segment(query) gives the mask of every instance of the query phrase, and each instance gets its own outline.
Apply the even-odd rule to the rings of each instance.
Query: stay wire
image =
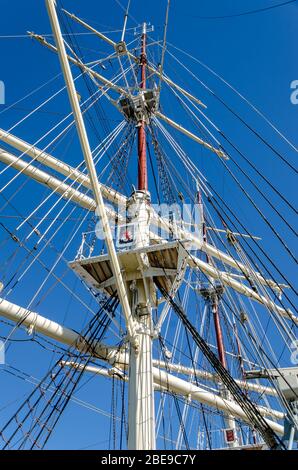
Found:
[[[224,202],[223,200],[215,190],[210,184],[211,183],[207,182],[207,186],[220,198],[220,200]],[[294,291],[295,292],[296,292],[294,289],[285,277],[276,266],[273,264],[275,268],[277,268],[277,271],[282,275],[283,279],[285,279],[287,283],[291,286]],[[268,256],[264,251],[265,250],[262,250],[267,258],[271,263],[271,264],[273,263]],[[251,234],[245,229],[245,232],[251,237]],[[255,242],[260,249],[262,248],[258,245],[254,239],[253,238],[254,244]],[[230,208],[228,206],[229,211],[234,215]],[[245,227],[241,223],[241,226]],[[226,203],[224,203],[225,205],[226,207]],[[212,197],[210,196],[209,196],[210,198]]]
[[[252,243],[256,246],[270,263],[278,273],[290,287],[298,297],[298,292],[291,283],[280,270],[278,267],[268,255],[257,241],[253,237],[252,235],[243,224],[236,215],[220,196],[213,186],[212,188],[213,191],[216,196],[216,198],[214,196],[207,198],[207,200],[212,206],[215,202],[219,207],[219,211],[223,211],[222,206],[218,203],[217,198],[219,199],[226,209],[230,212],[232,216],[244,231],[251,239]],[[243,236],[242,238],[243,242],[251,249],[255,256],[258,256],[252,249]],[[263,263],[259,257],[257,258],[261,263],[263,267],[265,267],[266,271],[270,274],[267,267]],[[225,211],[225,215],[230,222],[235,228],[235,225]],[[294,306],[294,307],[296,311],[296,307]],[[237,225],[236,228],[237,231]]]
[[[297,265],[298,264],[298,260],[289,248],[280,235],[275,229],[268,219],[257,205],[252,198],[226,163],[224,159],[220,158],[221,163],[225,168],[241,190],[245,195],[264,221],[270,228],[274,234],[279,240],[285,249]],[[265,195],[244,170],[240,166],[227,150],[220,143],[220,148],[230,159],[237,167],[241,172],[250,182],[254,187],[262,196],[270,206],[279,216],[283,221],[290,229],[297,237],[297,232],[293,228]],[[195,121],[195,125],[200,128],[200,131],[204,134],[206,139],[208,140],[208,136],[204,132],[198,125]],[[239,150],[236,148],[237,152]]]
[[[278,195],[287,206],[297,214],[298,214],[297,210],[288,200],[270,181],[251,161],[248,157],[246,157],[242,151],[229,139],[223,131],[216,126],[213,122],[208,119],[208,120],[216,130],[233,148],[245,161],[258,175],[262,180],[266,182],[271,189]],[[269,202],[267,197],[266,200],[288,226],[293,233],[297,236],[297,232],[290,226],[286,220],[274,206]],[[181,97],[172,89],[179,101],[185,109],[189,112],[190,110]],[[205,114],[196,106],[194,107],[206,118]],[[230,160],[231,159],[235,165],[238,165],[234,159],[233,159],[229,153]],[[204,132],[201,127],[199,127],[200,130],[203,134]],[[201,121],[196,117],[196,118],[200,123],[202,125]],[[261,192],[262,196],[265,198],[263,192]],[[212,134],[211,134],[214,139],[218,142]],[[199,125],[196,122],[195,125]],[[257,190],[259,188],[255,186]],[[192,101],[187,98],[190,102]]]
[[[176,303],[160,284],[156,281],[158,288],[164,296],[171,303],[172,307],[186,326],[191,334],[194,340],[203,353],[214,367],[221,377],[223,381],[232,394],[235,400],[243,409],[250,422],[255,425],[269,447],[273,449],[278,447],[278,445],[285,447],[277,435],[267,423],[254,404],[249,400],[235,381],[223,366],[204,340],[199,334],[196,329],[188,319],[181,306]]]
[[[274,9],[286,6],[295,2],[297,1],[295,0],[288,0],[288,1],[274,5],[273,5],[266,7],[248,11],[236,14],[216,16],[199,16],[195,15],[193,16],[194,18],[210,20],[223,19],[242,17],[244,16],[262,13]]]
[[[276,155],[293,171],[297,174],[298,170],[277,150],[258,132],[251,126],[235,111],[221,98],[201,80],[195,75],[189,71],[194,78],[217,100],[230,112],[246,127],[257,137]],[[168,51],[169,54],[181,65],[187,70],[188,70],[175,56]],[[297,149],[295,148],[295,149],[297,153]]]

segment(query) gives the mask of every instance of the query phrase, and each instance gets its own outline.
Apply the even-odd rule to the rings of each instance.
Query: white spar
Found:
[[[184,375],[193,376],[201,378],[205,380],[219,383],[221,380],[218,374],[209,372],[204,370],[200,370],[174,363],[166,363],[165,361],[157,360],[153,360],[153,364],[159,368],[165,369],[169,371],[179,373]],[[235,381],[242,389],[251,391],[255,392],[259,394],[264,394],[274,396],[278,396],[277,392],[274,388],[241,380],[235,379]]]
[[[181,395],[224,411],[231,411],[234,417],[237,417],[244,421],[249,422],[248,419],[240,406],[213,393],[208,392],[202,388],[187,382],[184,380],[162,371],[155,367],[153,370],[154,378],[158,377],[158,379],[154,380],[154,389],[157,391],[168,391],[177,393]],[[98,375],[103,375],[106,377],[115,377],[123,380],[127,380],[127,376],[123,375],[120,369],[113,368],[108,371],[99,367],[91,365],[85,366],[75,362],[65,361],[63,365],[80,369]],[[263,416],[270,416],[281,421],[285,416],[282,412],[258,406],[258,409]],[[283,426],[270,420],[266,419],[267,423],[271,426],[273,430],[279,434],[283,434]]]
[[[64,198],[78,204],[88,210],[95,211],[96,207],[95,200],[42,170],[9,153],[0,148],[0,161],[22,172],[24,175],[29,176],[33,179],[59,194]],[[219,279],[222,283],[232,288],[238,292],[264,305],[285,318],[290,319],[298,325],[298,319],[290,310],[286,310],[278,306],[273,302],[260,295],[244,284],[236,280],[232,276],[193,256],[188,258],[190,266],[199,269],[215,279]],[[226,255],[210,245],[200,243],[201,249],[206,252],[223,260],[227,258]],[[108,218],[114,221],[118,219],[118,222],[123,220],[120,214],[116,214],[112,209],[106,207],[106,211]],[[150,234],[151,238],[157,238],[154,234]],[[267,281],[264,279],[263,284]]]
[[[189,131],[181,125],[160,112],[158,110],[155,114],[155,116],[161,119],[166,122],[166,123],[180,132],[193,140],[214,153],[221,158],[227,160],[229,159],[227,155],[221,150],[213,146],[206,142],[196,135]]]
[[[51,189],[54,193],[59,194],[66,200],[69,200],[73,203],[75,203],[89,211],[95,212],[96,206],[94,199],[75,188],[75,187],[68,184],[53,176],[48,173],[0,148],[0,162],[10,166],[39,183]],[[124,222],[124,217],[117,213],[110,207],[106,206],[106,211],[110,220],[114,222]]]
[[[0,148],[0,160],[1,162],[11,166],[23,174],[30,177],[41,184],[46,186],[58,194],[61,194],[65,200],[71,199],[71,201],[90,211],[95,211],[96,207],[94,200],[88,196],[55,177],[46,172]]]
[[[159,369],[153,367],[154,382],[166,388],[172,392],[176,393],[213,407],[222,411],[228,412],[229,414],[246,422],[249,422],[248,418],[240,406],[234,402],[223,398],[213,393],[207,391],[193,384]],[[274,410],[265,409],[261,407],[258,407],[259,412],[264,416],[270,415],[277,419],[283,419],[284,414]],[[265,418],[267,422],[274,431],[282,436],[283,433],[283,427],[277,423],[266,418]]]
[[[114,244],[111,230],[104,203],[100,185],[98,181],[95,165],[93,159],[88,137],[77,94],[61,30],[56,9],[56,5],[55,0],[46,0],[47,7],[52,29],[57,47],[60,62],[67,88],[69,99],[71,105],[82,150],[86,164],[95,201],[101,220],[107,248],[110,257],[112,269],[115,278],[118,295],[120,300],[127,326],[128,336],[133,345],[137,348],[137,340],[135,330],[135,323],[133,319],[119,262]]]
[[[0,299],[0,316],[4,317],[22,326],[33,328],[35,331],[66,345],[75,347],[79,350],[85,350],[87,344],[86,339],[76,332],[60,324],[4,299]],[[160,386],[167,390],[186,396],[191,396],[192,399],[209,405],[230,413],[243,420],[248,420],[240,407],[233,402],[222,398],[213,393],[207,391],[184,380],[174,376],[154,367],[153,370],[155,384]],[[128,354],[121,353],[117,347],[113,348],[102,343],[96,343],[92,349],[91,354],[117,367],[128,367]],[[261,414],[273,416],[277,419],[281,419],[283,415],[278,411],[260,408]],[[268,422],[278,434],[283,434],[283,427],[276,423]]]
[[[68,346],[72,346],[79,350],[85,350],[88,342],[78,333],[58,323],[40,315],[36,312],[32,311],[10,302],[4,299],[0,299],[0,316],[4,317],[14,322],[20,326],[26,327],[30,329],[46,336],[58,342]],[[92,354],[102,359],[108,360],[112,357],[114,357],[113,348],[108,348],[100,342],[94,345],[92,350]]]
[[[200,403],[203,403],[222,411],[227,411],[235,417],[249,423],[248,419],[241,407],[234,402],[223,398],[198,386],[170,374],[155,367],[153,368],[154,386],[155,390],[169,391],[189,398]],[[96,366],[84,366],[77,363],[69,362],[65,362],[64,365],[81,369],[94,374],[102,375],[102,369]],[[285,417],[283,413],[275,410],[258,406],[258,410],[264,417],[269,416],[275,419],[281,420]],[[276,433],[283,434],[283,426],[273,421],[266,419],[267,422]],[[124,378],[121,371],[119,370],[119,378]],[[115,373],[118,369],[111,369],[111,373]]]
[[[25,153],[46,166],[55,170],[70,179],[82,184],[85,188],[91,188],[89,177],[78,170],[32,145],[17,137],[1,129],[0,130],[0,140]],[[218,259],[222,262],[231,266],[249,275],[251,274],[248,268],[228,255],[217,248],[207,243],[203,243],[199,238],[188,232],[179,228],[179,235],[183,238],[191,239],[198,249],[203,251],[210,256]],[[0,149],[0,161],[17,169],[32,177],[43,184],[50,185],[43,182],[49,178],[34,178],[34,176],[41,175],[41,170],[35,169],[19,158],[12,155],[12,154]],[[120,207],[125,207],[127,201],[127,197],[111,188],[99,183],[104,198],[112,202],[116,202]],[[169,222],[163,219],[152,209],[152,223],[157,226],[159,225],[170,233],[171,229]],[[265,279],[258,273],[253,273],[263,285],[269,285],[274,289],[278,289],[278,285],[269,279]],[[90,210],[94,210],[95,203],[90,201],[85,206],[85,196],[82,200],[80,197],[74,201]],[[69,192],[64,187],[64,199],[68,198]],[[151,238],[156,238],[153,234],[151,234]],[[29,170],[25,171],[26,167]]]
[[[70,179],[82,184],[85,187],[89,189],[91,188],[89,176],[74,168],[66,163],[43,151],[37,147],[2,129],[0,129],[0,140],[20,151],[25,155],[29,156],[40,163],[60,173]],[[127,198],[123,195],[113,189],[102,184],[100,184],[104,198],[112,202],[116,202],[119,204],[125,204]]]

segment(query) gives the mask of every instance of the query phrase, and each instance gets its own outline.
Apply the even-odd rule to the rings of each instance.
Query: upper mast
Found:
[[[146,122],[144,118],[139,122],[138,135],[138,189],[144,191],[148,191],[147,165],[146,156]],[[141,75],[140,90],[146,90],[146,74],[147,58],[146,53],[147,31],[147,24],[143,22],[141,41],[141,55],[140,59],[141,69]]]

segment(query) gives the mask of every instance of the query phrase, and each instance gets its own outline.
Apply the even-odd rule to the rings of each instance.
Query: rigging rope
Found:
[[[274,5],[273,5],[266,7],[248,11],[236,14],[217,16],[196,16],[198,15],[193,16],[194,18],[203,19],[213,20],[214,19],[220,19],[233,18],[256,14],[268,11],[274,9],[282,7],[293,3],[297,1],[298,0],[288,0],[288,1]]]
[[[214,97],[227,109],[258,138],[276,155],[291,169],[297,174],[298,170],[290,163],[286,157],[285,157],[270,144],[266,139],[262,137],[262,135],[255,130],[238,114],[221,98],[201,80],[192,72],[178,59],[172,54],[168,51],[169,54],[186,70]],[[281,136],[289,143],[288,139],[283,136],[279,130],[268,121],[266,119],[266,122],[270,123],[271,127]],[[298,152],[297,148],[290,143],[291,147],[293,147],[296,152]],[[252,109],[257,112],[257,108],[252,106]],[[262,117],[264,117],[263,113],[258,112]],[[242,95],[240,96],[246,101],[247,101]],[[190,57],[195,60],[191,55]]]
[[[263,179],[278,196],[282,199],[285,204],[297,214],[298,214],[297,210],[270,181],[251,161],[248,157],[247,158],[236,145],[226,136],[224,132],[215,125],[196,104],[191,101],[188,97],[185,97],[195,109],[203,115],[212,126],[233,148],[246,162],[258,175],[262,179]],[[182,97],[178,95],[178,94],[172,86],[171,89],[182,105],[199,123],[205,130],[214,140],[219,146],[221,146],[220,142],[215,137],[208,129],[199,119],[193,111],[187,105]],[[266,200],[275,211],[282,219],[294,233],[297,237],[297,232],[290,226],[286,220],[282,215],[270,202],[267,197]],[[241,171],[249,179],[247,175],[237,163],[229,154],[231,160]],[[254,185],[254,186],[261,194],[265,198],[264,192],[260,191],[258,187]],[[194,125],[197,125],[196,121]],[[250,178],[250,182],[253,183]],[[202,133],[204,132],[200,129]]]
[[[164,31],[162,48],[161,59],[159,66],[159,83],[157,89],[158,90],[157,107],[160,99],[161,88],[162,84],[162,78],[164,67],[165,58],[166,46],[167,34],[168,24],[170,5],[170,0],[167,0],[166,17],[165,15]]]
[[[105,333],[111,322],[110,315],[113,315],[118,303],[118,299],[113,296],[103,303],[98,313],[91,321],[82,336],[85,340],[85,345],[82,344],[81,352],[77,352],[76,345],[71,346],[60,358],[42,380],[18,409],[17,411],[1,430],[0,435],[4,442],[3,450],[11,446],[20,449],[24,449],[28,445],[30,449],[38,448],[43,449],[51,435],[56,425],[73,394],[83,374],[85,369],[92,357],[89,353],[94,353],[94,349]],[[66,358],[68,362],[70,356],[78,363],[78,367],[74,367],[69,370],[65,366],[63,362]],[[50,398],[46,398],[46,393],[50,393]],[[9,433],[9,438],[5,436]]]
[[[242,390],[224,367],[205,341],[199,334],[196,329],[188,319],[184,311],[183,310],[159,283],[156,279],[155,282],[165,299],[170,303],[172,307],[192,336],[197,345],[221,378],[223,382],[231,393],[236,402],[240,405],[252,425],[259,431],[267,445],[272,449],[277,449],[279,445],[283,446],[282,442],[276,434],[268,424],[254,404],[247,397]]]
[[[174,139],[169,134],[160,123],[156,120],[155,122],[159,125],[158,126],[163,132],[166,137],[169,141],[180,158],[182,158],[181,151],[182,150],[178,151],[179,146],[173,144]],[[215,196],[219,197],[221,201],[222,199],[215,190],[205,178],[203,189],[204,191],[204,186],[209,188],[217,195]],[[231,175],[238,183],[238,180],[233,173],[229,169],[226,164],[222,162],[231,174]],[[187,164],[186,169],[192,173],[194,179],[198,179],[197,178],[196,174],[191,171],[188,165]],[[296,292],[295,290],[287,280],[282,274],[278,268],[277,269],[278,271],[286,281],[292,288],[294,292]],[[262,218],[266,218],[262,212],[257,206],[257,209],[259,212]],[[280,242],[286,246],[286,245],[281,238],[279,234],[275,235],[279,237]],[[254,239],[253,238],[253,242],[263,251],[264,251]],[[194,172],[198,172],[197,168],[195,167],[193,163],[191,163],[194,169]],[[209,200],[209,201],[214,200],[214,196],[208,196]],[[251,237],[251,235],[245,228],[245,232]],[[277,232],[276,231],[273,226],[272,228],[273,232]],[[186,155],[184,155],[183,160],[185,162]],[[245,190],[239,182],[241,188],[242,187],[245,192]],[[252,202],[253,206],[255,204],[253,200]],[[246,196],[251,199],[250,195]],[[268,224],[272,225],[268,220]],[[210,195],[211,194],[209,189],[208,191]],[[200,180],[200,182],[202,188],[202,183]],[[229,211],[231,211],[231,208],[229,207]],[[232,213],[235,218],[235,214]],[[290,251],[290,252],[292,256],[292,252]],[[272,263],[273,263],[271,259],[270,261]],[[243,226],[242,223],[241,226]],[[276,267],[275,264],[274,267]]]

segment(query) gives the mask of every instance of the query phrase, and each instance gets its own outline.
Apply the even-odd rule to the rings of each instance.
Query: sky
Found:
[[[297,37],[298,2],[255,14],[225,18],[217,18],[241,13],[278,4],[278,0],[224,0],[172,0],[168,28],[168,42],[187,52],[212,68],[261,110],[294,145],[298,146],[297,131],[298,106],[291,102],[291,83],[298,78],[297,55]],[[56,56],[29,39],[20,37],[10,38],[4,36],[26,35],[27,30],[40,34],[50,34],[50,27],[43,0],[1,0],[0,31],[0,50],[1,54],[0,79],[5,85],[7,107],[60,72]],[[297,199],[296,182],[291,171],[265,146],[261,144],[211,96],[175,62],[166,56],[166,67],[170,76],[185,87],[190,86],[193,93],[208,105],[208,115],[226,135],[233,136],[234,141],[283,194],[294,204]],[[297,275],[295,264],[288,257],[280,245],[260,220],[247,202],[241,200],[241,196],[234,197],[234,186],[217,160],[189,143],[185,143],[187,151],[196,157],[199,167],[243,219],[252,232],[262,237],[267,250],[293,283]],[[71,403],[50,442],[48,448],[104,448],[109,440],[105,432],[109,419]],[[271,128],[219,80],[202,67],[174,49],[170,49],[195,75],[205,82],[292,163],[296,162],[297,154],[273,132]],[[120,7],[125,1],[112,0],[106,1],[87,0],[74,2],[63,0],[62,5],[114,39],[119,39],[123,21],[123,11]],[[154,25],[153,38],[162,39],[166,0],[139,1],[132,0],[127,37],[134,39],[132,28],[145,21]],[[41,129],[47,129],[68,105],[64,95],[47,107],[48,114],[39,114],[37,119],[18,126],[15,134],[33,143],[39,138]],[[59,310],[54,293],[48,302],[42,305],[41,313],[61,322],[61,314],[66,324],[81,328],[86,321],[68,297],[59,299]],[[26,356],[19,359],[23,346],[16,345],[8,354],[8,359],[39,378],[44,374],[49,365],[44,363],[47,357],[36,346],[26,347]],[[8,129],[23,116],[26,109],[36,106],[43,94],[43,90],[18,107],[1,114],[3,108],[0,104],[0,128]],[[99,378],[88,383],[87,394],[101,409],[109,410],[110,404],[109,388]],[[25,385],[14,377],[1,373],[0,382],[7,403],[12,393],[12,401],[26,394]],[[27,214],[47,192],[36,188],[36,183],[28,182],[27,198],[17,197],[15,203]],[[31,299],[38,277],[37,273],[35,279],[26,279],[25,288],[11,295],[10,299],[23,305]],[[290,247],[295,250],[295,239],[269,210],[271,219]],[[292,212],[288,210],[265,188],[266,193],[291,225],[295,223]],[[80,161],[81,156],[77,145],[70,143],[71,152],[65,153],[65,160],[74,165]],[[101,42],[93,40],[93,54],[101,57],[108,50]],[[170,116],[175,117],[175,101],[164,99],[164,109]],[[0,423],[4,422],[14,408],[12,404],[2,419],[0,414]],[[66,280],[75,287],[76,279],[66,274]],[[45,259],[49,263],[54,262],[54,253],[49,253]],[[88,303],[88,295],[77,286],[78,290]],[[112,120],[119,122],[119,116],[112,110]],[[82,43],[90,47],[88,38],[82,38]],[[63,239],[57,239],[57,246],[63,246]],[[55,86],[50,84],[49,89],[56,90]],[[264,202],[260,202],[261,207],[265,210]],[[32,385],[26,384],[28,392]],[[256,180],[258,186],[263,183]],[[75,255],[74,249],[70,257]]]

